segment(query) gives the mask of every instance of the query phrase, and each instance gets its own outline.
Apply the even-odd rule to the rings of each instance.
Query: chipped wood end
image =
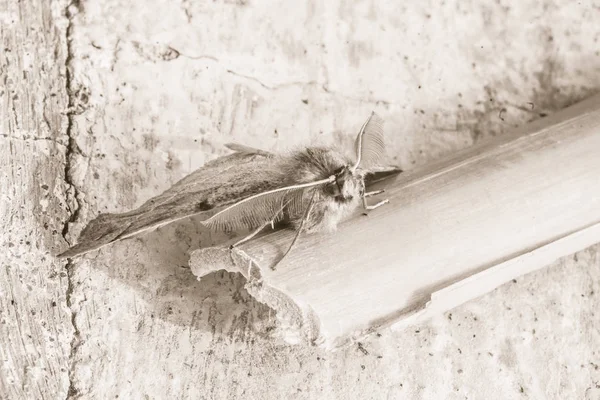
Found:
[[[281,335],[287,343],[318,343],[323,340],[319,336],[319,320],[308,304],[303,304],[291,295],[279,290],[268,283],[264,276],[265,272],[253,259],[244,252],[238,249],[218,248],[211,247],[194,251],[190,259],[190,265],[192,272],[200,279],[211,272],[222,270],[241,273],[247,280],[245,287],[249,294],[261,302],[267,305],[276,311]]]

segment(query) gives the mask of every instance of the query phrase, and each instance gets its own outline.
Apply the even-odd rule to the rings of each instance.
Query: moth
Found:
[[[272,269],[290,252],[302,232],[334,231],[341,220],[361,205],[366,210],[372,210],[386,204],[388,199],[369,205],[366,199],[384,191],[366,192],[366,185],[403,171],[396,166],[380,167],[385,155],[385,145],[382,119],[373,112],[362,126],[355,140],[355,160],[350,160],[335,149],[324,147],[309,147],[286,154],[276,154],[238,144],[226,144],[233,154],[213,160],[176,183],[163,193],[149,200],[133,211],[117,214],[107,213],[99,215],[83,229],[76,245],[57,256],[63,258],[72,257],[92,251],[109,244],[193,215],[209,213],[214,214],[201,222],[209,228],[230,231],[245,229],[254,229],[250,234],[230,247],[235,247],[251,239],[268,226],[283,223],[295,229],[296,234],[288,249]]]

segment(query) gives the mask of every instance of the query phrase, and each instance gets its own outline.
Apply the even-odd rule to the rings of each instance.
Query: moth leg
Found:
[[[367,198],[376,195],[377,195],[382,193],[386,191],[384,189],[370,192],[366,192],[364,193],[362,198],[363,208],[366,210],[373,210],[385,204],[389,203],[388,199],[383,200],[373,205],[368,205]]]
[[[293,240],[287,250],[284,254],[275,264],[270,267],[274,271],[279,263],[290,253],[292,249],[295,245],[301,233],[313,207],[316,190],[314,190],[310,202],[306,209],[302,219],[301,223]]]
[[[382,189],[380,190],[369,192],[364,193],[363,198],[374,196],[386,192],[384,191],[386,190]]]
[[[389,203],[389,200],[387,199],[381,201],[373,205],[368,205],[366,198],[367,197],[363,197],[362,202],[363,200],[363,208],[367,210],[373,210],[385,204]]]

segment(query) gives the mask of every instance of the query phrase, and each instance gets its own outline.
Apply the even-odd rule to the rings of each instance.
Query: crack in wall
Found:
[[[20,136],[15,136],[8,134],[0,134],[0,137],[6,138],[11,140],[28,141],[49,141],[57,144],[66,147],[66,144],[52,137],[39,137],[26,135]]]
[[[73,176],[73,159],[79,151],[74,135],[74,119],[76,114],[75,109],[75,100],[77,93],[74,82],[74,74],[72,70],[74,55],[72,46],[73,26],[73,19],[81,8],[79,0],[75,0],[68,4],[65,13],[68,23],[66,30],[66,42],[67,56],[65,61],[66,77],[66,90],[68,98],[67,124],[66,131],[67,141],[65,155],[64,180],[68,187],[66,194],[67,200],[67,206],[70,216],[66,221],[62,230],[62,237],[69,243],[68,237],[70,233],[70,225],[79,219],[81,204],[79,197],[79,192]],[[68,259],[65,267],[67,275],[66,303],[71,312],[71,323],[74,330],[69,357],[69,385],[66,397],[68,399],[78,397],[78,392],[75,387],[73,378],[75,361],[74,359],[77,349],[81,343],[81,334],[76,321],[77,312],[73,309],[74,273],[75,264],[72,259]]]
[[[11,103],[11,110],[13,114],[15,126],[15,131],[19,131],[21,128],[19,122],[19,114],[16,108],[15,102],[14,99]]]
[[[257,83],[264,88],[272,91],[280,89],[280,88],[296,86],[304,86],[315,85],[319,83],[315,81],[302,82],[304,81],[297,81],[281,83],[276,85],[268,85],[263,82],[257,78],[251,76],[238,73],[230,69],[224,69],[229,74],[246,79],[253,81]]]
[[[267,90],[274,91],[282,88],[296,86],[303,86],[318,85],[318,82],[313,80],[309,81],[294,81],[275,84],[268,84],[257,78],[252,76],[239,73],[223,65],[221,61],[217,57],[209,55],[191,55],[184,53],[177,49],[171,46],[167,46],[167,49],[176,56],[166,59],[162,59],[165,61],[170,61],[181,57],[193,60],[208,60],[213,61],[216,63],[228,74],[252,81],[256,83]]]
[[[365,98],[352,96],[329,89],[328,78],[323,84],[315,80],[305,81],[293,81],[276,84],[268,84],[256,77],[240,73],[228,67],[218,58],[214,56],[205,54],[193,55],[169,45],[159,46],[149,46],[137,41],[131,41],[132,44],[140,56],[148,60],[155,62],[159,60],[169,62],[177,59],[181,57],[191,60],[208,60],[214,62],[228,74],[247,80],[254,82],[263,88],[270,91],[275,91],[284,88],[296,86],[315,86],[319,88],[328,95],[341,98],[361,104],[381,104],[387,107],[398,103],[384,99],[367,97]],[[119,37],[116,45],[122,41]],[[111,67],[111,72],[114,68],[114,63]]]
[[[351,96],[346,94],[329,89],[328,82],[321,85],[321,89],[326,93],[332,96],[336,97],[340,97],[347,100],[361,104],[381,104],[385,106],[390,106],[398,104],[398,103],[389,100],[367,97],[364,98]]]
[[[64,143],[52,137],[38,137],[25,135],[21,137],[14,136],[7,134],[0,134],[0,137],[9,138],[7,139],[13,140],[17,140],[26,142],[33,141],[48,141],[56,144],[62,146],[66,147],[68,146]]]

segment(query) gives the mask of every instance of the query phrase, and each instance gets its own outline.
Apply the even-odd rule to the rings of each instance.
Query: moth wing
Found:
[[[267,157],[274,157],[274,154],[263,150],[236,143],[226,143],[224,146],[234,151],[250,155],[254,154],[261,155]]]
[[[203,222],[205,225],[214,229],[229,230],[235,231],[240,229],[257,227],[271,221],[276,221],[282,218],[284,214],[284,209],[293,213],[302,208],[305,190],[332,182],[329,178],[313,182],[283,187],[271,190],[248,197],[224,209]]]
[[[250,194],[282,186],[279,175],[271,172],[273,163],[272,158],[254,154],[235,153],[231,155],[217,158],[185,177],[161,194],[150,199],[136,209],[125,213],[108,213],[100,214],[85,227],[79,236],[77,244],[57,256],[61,258],[72,257],[92,251],[116,241],[142,233],[190,216],[210,212],[218,208],[232,204],[246,197]]]
[[[357,160],[354,168],[360,167],[364,169],[368,169],[379,164],[385,155],[384,121],[380,116],[372,112],[372,113],[363,125],[356,138],[355,143],[355,147]]]

